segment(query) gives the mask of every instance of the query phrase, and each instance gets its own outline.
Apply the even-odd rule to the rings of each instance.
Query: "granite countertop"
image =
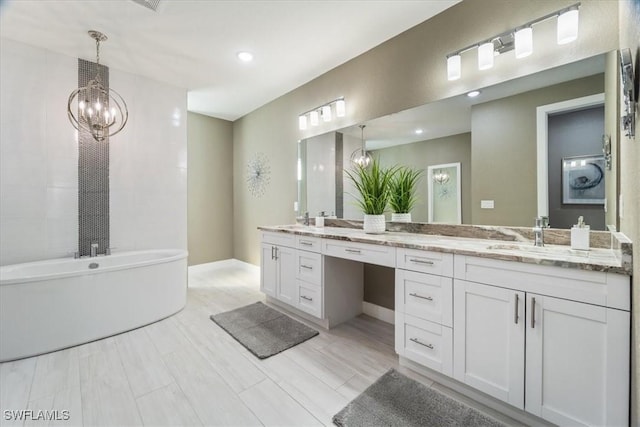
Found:
[[[609,272],[627,275],[632,275],[632,264],[630,258],[613,249],[605,248],[593,248],[589,251],[573,250],[567,245],[547,245],[543,247],[536,247],[530,242],[443,236],[439,235],[389,231],[378,235],[366,234],[362,229],[338,227],[325,227],[319,228],[297,224],[274,226],[262,226],[257,228],[264,231],[278,232],[355,242],[434,251],[489,258],[502,260],[596,271]]]

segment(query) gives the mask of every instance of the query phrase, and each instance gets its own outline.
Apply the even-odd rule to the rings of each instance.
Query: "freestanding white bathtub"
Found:
[[[151,250],[119,253],[108,256],[77,259],[58,259],[11,265],[0,267],[0,362],[32,356],[92,341],[139,327],[160,320],[181,310],[186,304],[187,274],[187,252],[183,250]]]

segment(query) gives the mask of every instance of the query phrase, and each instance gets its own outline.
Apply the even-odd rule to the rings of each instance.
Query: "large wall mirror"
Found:
[[[412,212],[413,222],[429,222],[432,193],[440,188],[427,181],[434,176],[427,173],[430,167],[446,164],[459,164],[458,180],[461,222],[465,224],[518,226],[533,226],[535,216],[547,214],[551,227],[568,228],[582,215],[594,230],[604,230],[609,225],[616,225],[617,175],[617,120],[618,64],[616,52],[611,52],[478,90],[477,96],[460,95],[368,121],[364,133],[365,148],[384,165],[405,165],[425,171],[417,189],[419,202]],[[362,214],[355,205],[353,188],[343,172],[350,167],[350,155],[363,144],[360,127],[354,126],[300,141],[298,166],[299,214],[307,212],[313,217],[321,212],[344,219],[362,219]],[[597,203],[580,203],[580,197],[574,197],[569,204],[562,190],[568,186],[575,194],[601,186],[605,197]],[[581,176],[571,175],[572,182],[563,182],[569,175],[563,172],[563,159],[590,159]],[[603,140],[610,141],[612,161],[603,161]]]

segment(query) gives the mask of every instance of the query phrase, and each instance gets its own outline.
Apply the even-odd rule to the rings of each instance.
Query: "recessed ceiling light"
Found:
[[[416,129],[415,132],[415,134],[419,135],[423,133],[423,129]]]
[[[467,94],[468,97],[473,98],[478,96],[481,92],[477,90],[475,90],[468,93]]]
[[[237,57],[242,61],[245,62],[249,62],[253,60],[253,54],[249,52],[243,51],[237,53]]]

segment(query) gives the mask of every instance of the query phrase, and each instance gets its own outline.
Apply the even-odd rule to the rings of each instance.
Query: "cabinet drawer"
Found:
[[[310,284],[299,280],[298,282],[298,303],[297,308],[318,318],[322,318],[322,294],[321,287]]]
[[[313,237],[296,235],[296,248],[302,250],[314,252],[321,252],[321,245],[322,239],[318,237]]]
[[[322,277],[322,255],[318,253],[310,252],[299,250],[296,257],[296,278],[310,283],[316,285],[320,286]]]
[[[397,248],[397,268],[450,277],[453,277],[453,254],[439,252],[418,250],[402,248]]]
[[[455,278],[473,282],[486,284],[528,292],[613,308],[630,311],[630,277],[619,274],[543,265],[499,260],[468,256],[456,255],[454,268]]]
[[[432,321],[452,328],[453,318],[453,279],[439,276],[396,269],[395,290],[395,310],[422,319]]]
[[[391,267],[395,267],[396,248],[382,245],[347,242],[328,239],[323,239],[322,252],[325,255],[358,261],[366,263]]]
[[[276,245],[281,245],[291,247],[295,247],[295,235],[293,234],[282,232],[262,232],[262,243],[268,243]]]
[[[402,313],[396,313],[396,324],[395,329],[396,352],[400,355],[420,364],[449,376],[453,376],[453,349],[452,338],[453,334],[451,328],[421,319]]]

